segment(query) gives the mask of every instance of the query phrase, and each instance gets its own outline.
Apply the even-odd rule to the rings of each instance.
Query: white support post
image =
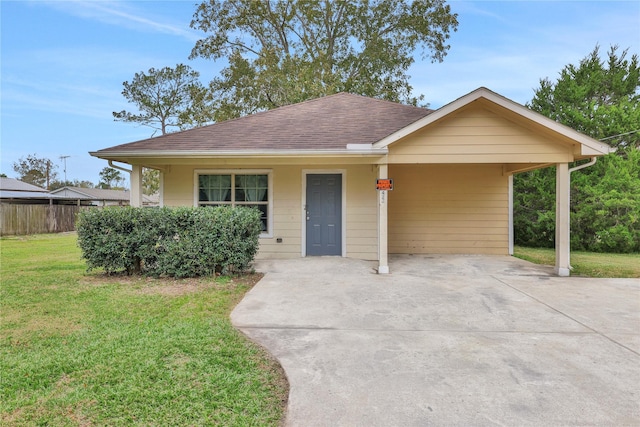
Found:
[[[509,225],[508,236],[509,240],[508,245],[508,254],[513,257],[514,254],[514,224],[513,211],[514,195],[513,182],[514,178],[513,174],[508,176],[508,221]]]
[[[132,170],[130,176],[130,183],[131,187],[130,196],[130,206],[135,207],[142,207],[142,165],[132,165]]]
[[[161,170],[160,172],[159,183],[159,205],[160,207],[164,207],[164,185],[165,171]]]
[[[378,193],[378,229],[379,261],[378,274],[389,274],[388,255],[388,195],[388,191],[384,190],[380,190]],[[388,164],[381,164],[378,168],[378,179],[388,179]]]
[[[568,163],[558,163],[556,166],[556,236],[555,249],[556,257],[555,272],[558,276],[565,277],[570,275],[570,179],[570,175],[568,167]]]

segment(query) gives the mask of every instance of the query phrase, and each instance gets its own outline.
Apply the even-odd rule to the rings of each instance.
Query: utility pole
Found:
[[[66,187],[67,181],[67,176],[66,171],[67,173],[66,166],[66,159],[70,157],[69,155],[62,155],[59,157],[64,163],[64,183]]]

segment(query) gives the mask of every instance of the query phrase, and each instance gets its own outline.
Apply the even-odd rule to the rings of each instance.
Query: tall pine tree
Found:
[[[640,153],[640,71],[638,55],[628,56],[628,49],[620,52],[617,46],[610,47],[606,60],[601,60],[599,46],[576,65],[570,64],[563,68],[557,81],[553,82],[547,78],[541,80],[540,85],[528,107],[554,120],[617,148],[617,153],[602,157],[596,165],[572,175],[571,198],[572,249],[587,250],[613,252],[640,252]],[[514,179],[514,229],[516,244],[541,247],[553,247],[555,232],[555,175],[553,169],[544,169],[516,175]]]

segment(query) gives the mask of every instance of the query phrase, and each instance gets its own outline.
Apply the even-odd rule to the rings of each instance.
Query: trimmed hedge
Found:
[[[87,210],[79,214],[77,222],[78,242],[89,269],[102,268],[109,274],[120,272],[181,278],[211,275],[217,272],[232,273],[246,271],[258,251],[258,238],[261,231],[260,213],[257,209],[224,206],[209,208],[163,208],[157,209],[124,207]]]

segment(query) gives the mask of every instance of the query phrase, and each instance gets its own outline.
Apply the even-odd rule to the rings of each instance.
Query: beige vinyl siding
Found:
[[[302,239],[301,228],[302,215],[301,194],[301,168],[296,166],[282,166],[273,168],[273,238],[261,238],[258,258],[296,258],[301,256],[301,243]],[[278,238],[282,239],[281,243],[276,242]]]
[[[302,253],[303,227],[302,193],[303,189],[303,170],[308,173],[317,169],[319,173],[329,173],[340,170],[345,171],[346,195],[346,251],[348,257],[371,260],[377,259],[378,254],[377,235],[377,194],[375,189],[376,167],[372,165],[344,165],[336,164],[317,166],[296,165],[268,166],[257,165],[253,161],[250,165],[234,164],[233,166],[204,164],[186,165],[174,165],[164,173],[164,206],[194,206],[194,171],[223,169],[227,170],[256,169],[271,171],[273,184],[272,237],[261,237],[258,258],[293,258],[300,257]],[[282,239],[281,243],[276,242],[278,238]]]
[[[183,206],[194,206],[194,191],[193,174],[194,168],[190,166],[173,166],[163,173],[163,200],[164,206],[172,207]]]
[[[351,166],[347,170],[346,224],[347,234],[346,244],[347,248],[347,257],[368,260],[378,260],[378,231],[377,193],[375,186],[377,174],[377,167],[370,165]]]
[[[464,254],[508,254],[508,178],[502,174],[502,165],[459,165],[390,165],[390,175],[394,180],[394,190],[389,192],[389,253],[441,253]]]
[[[533,130],[524,123],[517,123],[507,119],[479,105],[473,105],[404,138],[389,146],[389,163],[545,163],[568,162],[573,160],[573,147],[569,144],[561,143]]]

